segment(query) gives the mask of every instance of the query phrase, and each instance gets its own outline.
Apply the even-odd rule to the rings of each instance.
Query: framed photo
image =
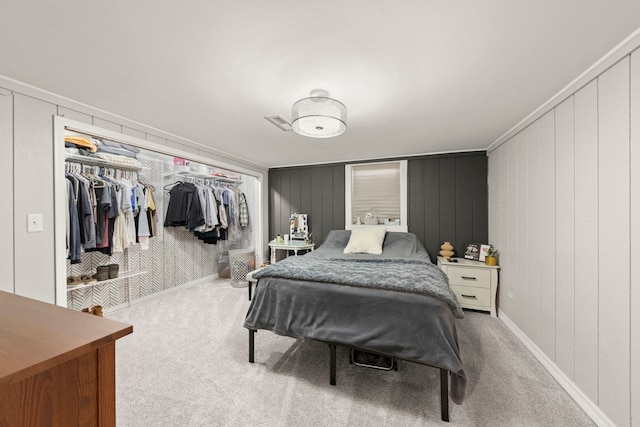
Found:
[[[464,255],[464,258],[467,259],[479,261],[480,254],[481,248],[482,245],[478,243],[471,243],[467,245]]]
[[[491,246],[492,245],[486,244],[482,244],[480,248],[480,250],[479,261],[480,261],[484,262],[487,254],[487,252]]]

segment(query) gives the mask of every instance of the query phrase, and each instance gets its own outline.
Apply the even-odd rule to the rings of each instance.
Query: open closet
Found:
[[[260,262],[262,239],[262,175],[213,160],[67,119],[55,117],[56,241],[56,304],[79,310],[101,305],[104,310],[115,309],[183,287],[193,286],[229,274],[228,251],[236,249],[256,249],[256,262]],[[97,145],[96,151],[84,146],[86,140]],[[119,158],[118,150],[134,152]],[[74,225],[73,210],[79,215]]]

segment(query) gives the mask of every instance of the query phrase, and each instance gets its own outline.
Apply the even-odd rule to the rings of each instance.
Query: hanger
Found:
[[[177,181],[169,184],[168,184],[163,187],[164,190],[167,190],[167,187],[170,186],[171,186],[179,184],[183,184],[184,182],[180,180]]]

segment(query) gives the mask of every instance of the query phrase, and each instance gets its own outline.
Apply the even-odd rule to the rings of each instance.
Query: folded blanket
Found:
[[[91,152],[95,153],[97,151],[97,147],[95,143],[89,138],[77,136],[65,136],[65,142],[68,142],[80,147],[84,147],[88,148]]]
[[[106,139],[101,139],[103,140],[98,140],[98,152],[102,152],[117,155],[119,155],[132,158],[136,158],[136,156],[140,151],[138,148],[130,146]]]

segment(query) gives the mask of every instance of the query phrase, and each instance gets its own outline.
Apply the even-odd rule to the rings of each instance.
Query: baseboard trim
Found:
[[[596,424],[601,427],[615,427],[615,424],[600,410],[598,406],[583,393],[570,378],[566,376],[548,356],[513,323],[503,311],[499,310],[499,317],[502,321],[537,359],[554,378]]]
[[[142,302],[150,300],[160,296],[175,292],[176,291],[196,286],[216,279],[219,277],[218,274],[213,274],[190,282],[167,289],[136,299],[132,300],[128,303],[122,304],[118,306],[105,310],[105,313],[112,313],[124,309]]]

